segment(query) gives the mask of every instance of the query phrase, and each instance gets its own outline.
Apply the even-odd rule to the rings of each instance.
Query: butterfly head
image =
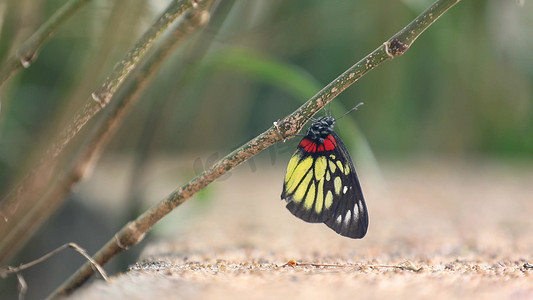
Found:
[[[330,116],[323,116],[314,122],[308,130],[306,136],[310,139],[322,143],[326,137],[332,133],[335,122],[334,118]]]

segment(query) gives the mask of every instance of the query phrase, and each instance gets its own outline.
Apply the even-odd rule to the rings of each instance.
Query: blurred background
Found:
[[[60,210],[49,219],[10,264],[15,265],[31,260],[64,243],[74,241],[93,253],[126,222],[239,146],[294,110],[332,80],[396,33],[431,4],[432,0],[325,1],[313,0],[285,1],[235,1],[226,2],[215,10],[212,23],[175,52],[151,83],[130,113],[96,165],[94,176],[77,185]],[[382,165],[414,161],[464,161],[482,164],[489,162],[514,167],[532,166],[533,140],[533,6],[529,2],[472,0],[459,3],[427,30],[403,56],[383,64],[368,74],[334,100],[333,115],[339,116],[361,101],[366,104],[337,123],[336,130],[350,149],[359,172],[379,177]],[[87,100],[117,62],[165,8],[169,1],[130,0],[100,1],[91,1],[66,23],[42,49],[37,60],[30,68],[19,71],[0,89],[0,195],[5,195],[39,158],[53,138]],[[2,62],[66,1],[62,0],[5,0],[0,2],[0,58]],[[23,274],[30,285],[29,298],[49,293],[84,261],[76,253],[65,253]],[[240,167],[251,174],[266,171],[274,173],[267,184],[281,187],[285,166],[297,143],[295,139],[272,147]],[[228,184],[237,189],[244,183],[232,181],[230,173],[202,192],[181,212],[172,213],[172,225],[157,227],[155,233],[172,234],[186,224],[187,215],[201,214],[217,197],[216,185]],[[115,260],[109,271],[123,270],[136,259],[133,253]],[[16,294],[16,280],[11,278],[0,282],[0,290]],[[84,129],[67,150],[65,157],[75,150],[88,130]],[[273,203],[280,197],[276,191]]]

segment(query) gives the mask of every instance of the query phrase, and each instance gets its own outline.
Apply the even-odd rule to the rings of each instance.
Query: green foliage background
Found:
[[[196,38],[212,42],[207,55],[184,69],[182,60],[198,42],[191,42],[188,49],[179,51],[160,73],[128,120],[113,147],[114,151],[134,150],[141,130],[148,120],[158,123],[154,138],[157,151],[179,153],[201,149],[226,149],[240,144],[292,110],[349,66],[371,51],[420,13],[432,1],[235,1],[234,7],[218,33],[212,26]],[[362,101],[366,104],[361,111],[349,116],[357,122],[375,153],[398,158],[426,153],[456,156],[485,155],[500,157],[529,157],[533,150],[533,84],[533,40],[528,32],[533,22],[531,5],[508,1],[464,1],[450,11],[425,33],[405,55],[374,70],[336,100],[348,108]],[[0,179],[4,184],[27,162],[31,152],[44,145],[51,136],[85,100],[113,65],[157,15],[165,3],[136,0],[111,2],[93,1],[68,22],[42,50],[36,63],[26,70],[20,71],[1,91],[2,109],[0,116]],[[0,53],[3,60],[64,2],[48,0],[37,3],[29,1],[4,1]],[[151,105],[165,108],[151,110]],[[348,132],[342,136],[350,140]]]
[[[156,78],[126,122],[109,151],[133,151],[147,137],[139,134],[149,121],[155,124],[149,140],[156,152],[184,153],[197,150],[234,148],[291,111],[348,67],[375,48],[430,5],[431,1],[416,0],[394,1],[274,1],[235,1],[232,10],[220,29],[210,27],[188,44],[188,48],[178,51]],[[376,155],[397,158],[422,154],[453,156],[529,157],[533,150],[533,84],[533,42],[529,30],[533,24],[531,4],[511,1],[464,1],[450,11],[425,33],[405,55],[374,70],[335,100],[347,109],[362,101],[366,104],[361,111],[350,115],[356,122]],[[134,42],[166,4],[161,1],[92,1],[63,26],[42,50],[36,63],[10,79],[1,91],[0,134],[0,182],[4,188],[40,151],[104,78],[113,65]],[[49,0],[45,1],[3,1],[0,55],[3,60],[65,1]],[[208,53],[200,59],[191,54],[203,42],[211,42]],[[343,138],[350,141],[350,132],[343,132]]]

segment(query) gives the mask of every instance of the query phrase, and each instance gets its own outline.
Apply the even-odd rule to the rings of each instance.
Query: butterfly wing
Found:
[[[328,205],[326,205],[325,192],[324,185],[326,184],[325,177],[325,168],[324,157],[311,153],[305,151],[299,147],[293,155],[288,166],[281,198],[287,201],[287,207],[292,214],[307,222],[316,223],[320,223],[325,222],[328,218],[327,214],[328,210],[332,208],[333,202],[331,197],[328,198]]]
[[[290,160],[284,182],[281,198],[287,201],[287,207],[292,214],[305,221],[315,223],[322,222],[341,235],[353,238],[362,238],[366,233],[368,225],[368,216],[366,207],[359,182],[351,159],[346,148],[338,136],[333,131],[321,146],[304,137],[298,148]]]
[[[336,165],[344,163],[343,169],[339,168],[335,175],[342,178],[343,186],[341,192],[341,196],[337,197],[338,204],[331,213],[327,221],[325,221],[326,225],[341,235],[353,238],[361,238],[365,236],[368,228],[368,213],[365,201],[363,196],[361,187],[351,158],[347,149],[340,138],[334,132],[333,135],[337,140],[338,144],[335,150],[335,154],[338,158]]]

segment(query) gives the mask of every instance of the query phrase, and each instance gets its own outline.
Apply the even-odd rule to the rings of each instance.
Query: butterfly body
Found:
[[[362,192],[353,163],[345,146],[333,129],[336,120],[328,116],[324,116],[315,121],[308,130],[306,134],[299,144],[288,165],[281,196],[287,203],[286,207],[292,214],[307,222],[318,223],[324,223],[339,234],[352,238],[361,238],[365,236],[368,226],[368,215]]]

